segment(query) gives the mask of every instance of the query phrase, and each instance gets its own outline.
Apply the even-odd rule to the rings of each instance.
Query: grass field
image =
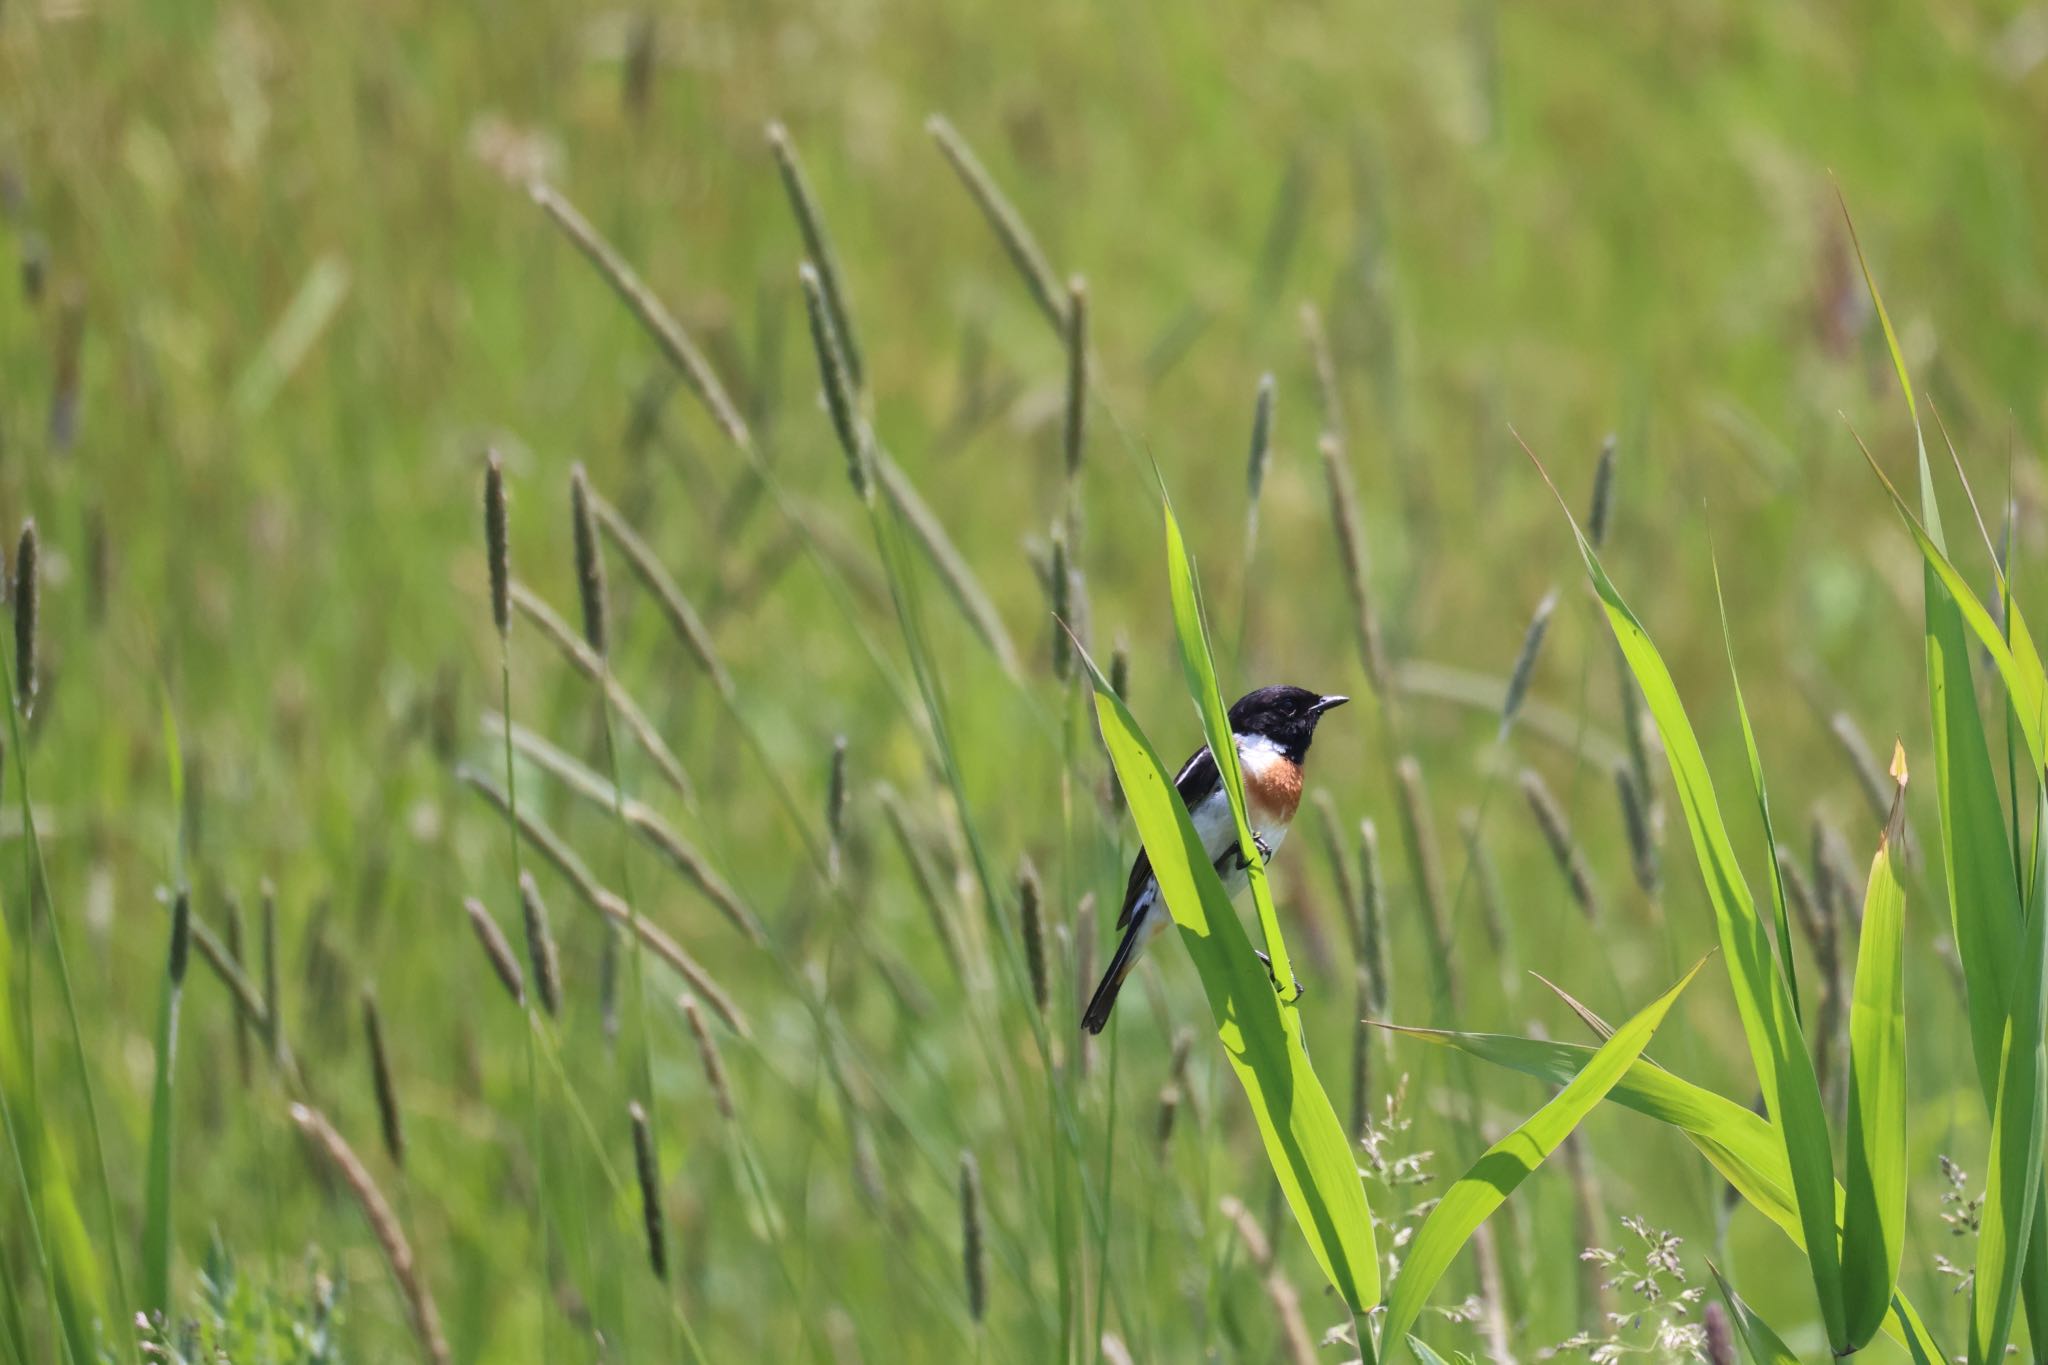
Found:
[[[1613,434],[1602,562],[1677,680],[1769,945],[1785,929],[1802,1026],[1852,1219],[1859,1154],[1846,1038],[1877,1039],[1857,963],[1895,736],[1910,762],[1898,858],[1908,1071],[1877,1115],[1903,1115],[1901,1290],[1950,1356],[1991,1349],[1964,1275],[2021,1261],[1977,1235],[2041,1165],[2040,1091],[2022,1048],[1995,1110],[2002,1024],[2024,1019],[2036,893],[2028,660],[2002,671],[1967,637],[1991,763],[1975,786],[1935,736],[1928,681],[1937,586],[1856,439],[1917,509],[1916,415],[1956,564],[1986,602],[2000,595],[1944,427],[2024,608],[2040,599],[2048,295],[2038,257],[2048,167],[2048,10],[2022,5],[1091,6],[316,7],[23,0],[0,11],[0,485],[0,525],[36,524],[38,609],[6,661],[38,690],[9,737],[0,812],[0,1359],[322,1360],[651,1360],[1354,1360],[1356,1324],[1296,1224],[1181,945],[1157,944],[1099,1043],[1076,1029],[1137,842],[1061,614],[1170,764],[1200,743],[1169,589],[1161,485],[1197,564],[1223,699],[1273,681],[1359,697],[1322,727],[1301,817],[1271,881],[1304,994],[1295,1021],[1364,1172],[1388,1284],[1435,1198],[1558,1087],[1360,1020],[1599,1043],[1535,972],[1619,1025],[1727,939],[1666,762],[1571,536],[1519,433],[1582,521]],[[1444,1358],[1702,1358],[1716,1267],[1799,1360],[1842,1346],[1802,1252],[1670,1126],[1604,1103],[1453,1259],[1413,1331]],[[1670,1010],[1646,1055],[1743,1107],[1759,1097],[1738,954],[1720,952]],[[528,189],[543,182],[635,271],[680,343],[659,339]],[[802,232],[768,130],[779,121],[823,221],[838,292],[805,298]],[[946,153],[968,147],[1045,257],[1037,290]],[[484,485],[495,450],[509,506],[510,632],[495,628]],[[1750,785],[1731,651],[1787,855],[1786,919]],[[604,595],[605,654],[590,651],[570,472],[580,465]],[[522,871],[559,940],[559,1013],[529,959]],[[1884,295],[1918,407],[1904,398],[1837,191]],[[1556,598],[1511,726],[1501,716],[1532,613]],[[467,898],[506,935],[519,1005],[479,947]],[[2044,1334],[2030,1280],[2009,1329],[2022,1358],[2048,1360]],[[189,887],[190,970],[171,986],[172,903]],[[409,1247],[395,1269],[358,1187],[368,1179]],[[1987,885],[2010,910],[1980,957],[1969,938]],[[1271,449],[1251,479],[1255,401],[1272,375]],[[847,365],[846,407],[827,402],[815,337]],[[364,1002],[372,1000],[395,1122],[381,1109]],[[527,839],[492,806],[508,765]],[[1633,846],[1616,770],[1644,797]],[[1078,370],[1068,280],[1086,280]],[[1844,1225],[1850,1279],[1874,1225]]]

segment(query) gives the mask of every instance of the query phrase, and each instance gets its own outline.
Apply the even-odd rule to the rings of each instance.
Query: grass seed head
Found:
[[[1271,454],[1271,442],[1277,382],[1271,372],[1261,376],[1256,397],[1247,470],[1248,503],[1255,510],[1259,502]]]
[[[1053,326],[1064,331],[1066,306],[1053,269],[1025,222],[955,128],[941,114],[928,117],[925,128],[978,206],[1035,300]]]
[[[1614,781],[1630,849],[1632,871],[1638,887],[1647,895],[1654,897],[1660,892],[1661,880],[1658,851],[1649,807],[1628,763],[1620,762],[1614,767]]]
[[[1067,533],[1064,525],[1056,524],[1052,530],[1048,572],[1051,613],[1054,619],[1051,635],[1051,666],[1055,678],[1063,682],[1070,676],[1073,662],[1072,642],[1068,633],[1072,615],[1072,572],[1069,563]]]
[[[984,1321],[986,1311],[986,1277],[982,1225],[982,1191],[978,1163],[972,1152],[962,1152],[959,1179],[962,1225],[962,1253],[963,1275],[970,1316],[977,1325]]]
[[[1574,839],[1565,814],[1539,773],[1532,769],[1523,769],[1519,780],[1526,801],[1559,869],[1566,875],[1574,901],[1589,920],[1599,920],[1599,898],[1590,867]]]
[[[493,620],[500,637],[508,635],[510,622],[508,524],[506,497],[501,456],[494,450],[487,455],[484,494],[484,520]]]
[[[1603,546],[1610,524],[1614,491],[1614,480],[1617,452],[1617,437],[1610,433],[1603,442],[1596,468],[1586,523],[1587,538],[1596,551]]]
[[[843,348],[817,269],[808,261],[799,266],[799,279],[805,298],[810,331],[828,412],[848,467],[849,476],[857,495],[866,501],[870,496],[868,433],[860,412]]]
[[[864,383],[864,363],[844,298],[838,263],[818,205],[787,129],[778,120],[767,125],[766,135],[803,241],[805,254],[816,270],[823,298],[838,336],[850,382],[857,392]]]
[[[267,878],[260,886],[260,919],[263,984],[263,1001],[267,1034],[266,1041],[274,1059],[282,1053],[281,995],[276,891]]]
[[[463,900],[463,908],[482,947],[496,974],[517,1005],[525,1006],[525,991],[523,973],[502,930],[483,903],[474,896]]]
[[[586,469],[579,463],[572,467],[571,488],[575,561],[585,640],[593,652],[602,659],[608,655],[608,594],[602,555],[592,511]]]
[[[1389,1007],[1391,986],[1384,878],[1376,823],[1367,817],[1360,822],[1359,872],[1360,876],[1360,949],[1363,967],[1371,981],[1371,1000],[1374,1011],[1384,1015]]]
[[[1498,735],[1503,740],[1510,730],[1524,701],[1538,661],[1550,621],[1556,605],[1558,594],[1553,588],[1539,602],[1527,627],[1507,685],[1501,710]]]
[[[174,988],[182,986],[189,960],[190,936],[190,893],[188,888],[181,887],[176,894],[172,911],[172,930],[169,949],[167,970],[169,981]]]
[[[394,1166],[402,1168],[404,1164],[405,1142],[393,1075],[390,1065],[376,995],[373,989],[366,987],[361,994],[362,1021],[372,1072],[373,1089],[380,1120],[382,1138],[388,1155]]]
[[[19,539],[15,558],[13,591],[17,704],[24,715],[31,713],[39,688],[38,648],[39,606],[39,539],[35,521],[31,519],[24,523]]]
[[[1708,1365],[1737,1365],[1738,1358],[1727,1313],[1719,1302],[1709,1302],[1703,1309],[1702,1318],[1705,1340],[1705,1358]]]
[[[1084,450],[1089,382],[1088,325],[1087,290],[1085,280],[1077,274],[1068,281],[1065,337],[1068,365],[1063,430],[1063,449],[1065,473],[1070,489],[1080,475]],[[1070,509],[1075,502],[1070,495]]]
[[[551,1016],[558,1016],[560,1007],[559,978],[559,957],[548,911],[531,871],[521,871],[518,882],[529,962],[533,972],[536,993],[543,1009]]]
[[[629,1101],[628,1111],[632,1132],[636,1175],[641,1197],[643,1223],[650,1269],[656,1278],[665,1282],[668,1277],[667,1243],[657,1156],[648,1115],[638,1100]]]
[[[722,1117],[729,1122],[736,1118],[736,1109],[721,1052],[715,1039],[709,1031],[701,1009],[694,995],[686,991],[678,997],[678,1004],[685,1016],[700,1054],[701,1063],[716,1106]]]
[[[1044,937],[1041,884],[1035,865],[1027,858],[1021,863],[1018,878],[1021,932],[1034,1004],[1042,1014],[1048,1009],[1049,989]]]

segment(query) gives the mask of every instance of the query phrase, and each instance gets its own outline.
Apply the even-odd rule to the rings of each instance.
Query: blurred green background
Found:
[[[1089,282],[1097,398],[1080,543],[1093,648],[1128,641],[1135,709],[1170,760],[1198,742],[1180,684],[1151,463],[1157,462],[1198,556],[1230,692],[1273,680],[1366,696],[1315,438],[1325,421],[1298,314],[1320,311],[1336,362],[1343,424],[1401,700],[1398,744],[1424,763],[1453,885],[1473,808],[1506,891],[1508,946],[1483,934],[1470,889],[1458,920],[1463,1006],[1437,1012],[1372,705],[1324,727],[1310,781],[1383,832],[1400,1019],[1576,1036],[1525,968],[1626,1014],[1713,940],[1681,830],[1666,841],[1667,929],[1634,886],[1608,766],[1621,730],[1611,652],[1554,505],[1509,432],[1511,423],[1581,509],[1607,433],[1619,438],[1609,567],[1671,660],[1734,811],[1754,883],[1765,874],[1742,779],[1709,552],[1716,552],[1782,835],[1803,857],[1814,810],[1844,830],[1859,867],[1878,829],[1829,718],[1842,713],[1931,772],[1913,550],[1856,452],[1852,424],[1896,475],[1911,435],[1836,202],[1838,187],[1996,536],[2010,523],[2023,600],[2043,547],[2039,476],[2047,341],[2037,246],[2048,191],[2048,8],[2024,4],[346,6],[15,0],[0,7],[0,514],[45,536],[44,697],[30,743],[53,892],[80,993],[124,1236],[138,1229],[173,810],[161,699],[175,712],[192,790],[186,826],[196,907],[278,886],[286,1027],[309,1088],[370,1157],[376,1139],[355,991],[375,982],[404,1097],[411,1148],[403,1174],[373,1161],[412,1230],[460,1359],[653,1359],[665,1352],[660,1294],[648,1288],[630,1207],[610,1208],[613,1308],[564,1270],[543,1294],[521,1037],[459,913],[467,893],[516,928],[502,823],[452,778],[461,757],[489,768],[497,700],[477,495],[487,446],[503,453],[517,573],[567,611],[573,601],[566,489],[572,460],[640,527],[710,623],[776,767],[821,829],[829,755],[844,734],[852,779],[846,898],[830,898],[697,667],[617,564],[617,671],[691,769],[702,808],[670,812],[768,922],[781,965],[743,943],[664,865],[636,853],[629,873],[649,916],[687,943],[743,1004],[753,1042],[725,1041],[743,1119],[789,1231],[779,1243],[752,1209],[663,976],[649,977],[681,1298],[713,1358],[1046,1359],[1061,1353],[1057,1266],[1089,1286],[1078,1352],[1104,1331],[1141,1359],[1273,1359],[1274,1319],[1216,1199],[1227,1192],[1263,1216],[1272,1203],[1241,1100],[1205,1037],[1196,1045],[1194,1101],[1163,1155],[1152,1137],[1176,1022],[1202,1023],[1192,975],[1173,950],[1128,993],[1114,1045],[1072,1076],[1076,1036],[1063,1003],[1051,1017],[1112,1223],[1102,1300],[1093,1240],[1060,1246],[1042,1215],[1061,1157],[995,1079],[1038,1067],[1013,1001],[972,999],[875,790],[898,793],[943,912],[980,930],[955,816],[863,635],[905,668],[862,518],[819,401],[795,270],[802,248],[763,136],[788,125],[834,231],[873,394],[875,429],[948,528],[1025,658],[1007,678],[931,582],[925,596],[974,822],[1006,873],[1027,853],[1064,928],[1085,891],[1112,903],[1132,848],[1083,710],[1051,673],[1047,603],[1035,569],[1060,507],[1063,350],[926,133],[932,112],[963,133],[1032,225],[1058,270]],[[179,1113],[177,1278],[193,1294],[210,1240],[245,1278],[302,1292],[306,1247],[344,1277],[352,1359],[404,1350],[405,1328],[371,1242],[345,1200],[300,1156],[281,1086],[233,1064],[231,1004],[211,976],[188,991]],[[1585,1131],[1606,1222],[1587,1229],[1560,1169],[1517,1195],[1502,1252],[1526,1356],[1581,1329],[1606,1334],[1576,1253],[1630,1237],[1611,1218],[1637,1213],[1682,1235],[1693,1283],[1721,1233],[1704,1165],[1645,1120],[1601,1113]],[[1986,1152],[1945,936],[1933,808],[1916,786],[1910,930],[1915,1201],[1903,1285],[1952,1338],[1962,1302],[1934,1260],[1941,1153],[1980,1174]],[[613,296],[518,186],[556,183],[622,249],[710,354],[755,425],[763,454],[828,549],[829,580]],[[1305,827],[1277,870],[1283,907],[1304,922],[1309,1034],[1340,1113],[1348,1109],[1352,973],[1329,862]],[[598,922],[560,882],[544,881],[568,957],[564,1051],[622,1170],[625,1093],[597,1020]],[[1374,1049],[1374,1086],[1403,1074],[1438,1187],[1478,1151],[1458,1088],[1476,1083],[1490,1125],[1540,1100],[1535,1086]],[[898,1117],[865,1139],[886,1191],[864,1203],[852,1168],[860,1150],[795,983],[808,976],[864,1050]],[[1655,1048],[1662,1061],[1745,1101],[1752,1083],[1723,976],[1706,973]],[[600,765],[598,713],[536,632],[514,632],[515,714]],[[1741,1213],[1723,1253],[1743,1291],[1818,1350],[1813,1304],[1778,1234]],[[989,1323],[976,1332],[960,1289],[954,1157],[978,1153],[991,1205]],[[1589,924],[1514,789],[1537,766],[1566,804],[1604,899]],[[1533,608],[1562,586],[1531,713],[1504,752],[1488,703]],[[527,795],[611,884],[618,839],[602,814],[523,772]],[[1251,400],[1261,373],[1277,378],[1276,440],[1254,560],[1244,561]],[[84,1132],[47,974],[33,1016],[38,1063],[67,1147]],[[1279,1260],[1314,1332],[1342,1315],[1283,1219]],[[913,1017],[853,935],[924,986],[928,1012]],[[3,1268],[35,1302],[10,1199]],[[1987,563],[1950,480],[1950,544]],[[626,784],[657,805],[666,795],[636,754]],[[5,853],[16,939],[27,900]]]

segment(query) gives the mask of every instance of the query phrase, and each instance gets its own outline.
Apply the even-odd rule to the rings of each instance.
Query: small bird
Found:
[[[1260,854],[1269,861],[1279,847],[1301,800],[1305,759],[1322,715],[1349,700],[1343,695],[1323,695],[1295,686],[1268,686],[1247,693],[1230,708],[1228,716],[1243,777],[1249,817]],[[1117,925],[1124,935],[1082,1018],[1082,1027],[1097,1035],[1104,1029],[1121,988],[1145,947],[1174,923],[1142,848],[1132,865]],[[1205,745],[1186,762],[1175,779],[1176,788],[1227,891],[1233,896],[1248,884],[1248,869],[1240,853],[1235,822],[1213,753]]]

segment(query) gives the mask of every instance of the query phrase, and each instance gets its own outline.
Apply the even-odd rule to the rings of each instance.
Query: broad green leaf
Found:
[[[1736,1293],[1718,1268],[1710,1263],[1711,1269],[1748,1358],[1756,1365],[1798,1365],[1797,1358],[1763,1319],[1754,1312]]]
[[[1187,685],[1201,718],[1208,747],[1216,762],[1235,818],[1240,854],[1247,867],[1249,885],[1275,983],[1280,983],[1287,1003],[1292,1006],[1295,994],[1294,978],[1266,875],[1249,820],[1243,778],[1227,711],[1216,677],[1192,564],[1170,504],[1163,504],[1169,577],[1177,638]]]
[[[2048,1092],[2048,1040],[2044,1040],[2044,985],[2048,985],[2048,841],[2039,845],[2027,910],[2023,953],[2014,978],[2012,1003],[2002,1045],[2002,1060],[1992,1126],[1992,1143],[1978,1243],[1968,1359],[1974,1364],[2002,1361],[2009,1338],[2033,1219],[2040,1199],[2043,1153],[2044,1092]],[[2048,788],[2040,795],[2040,815],[2048,818]]]
[[[1849,1018],[1850,1078],[1846,1148],[1846,1198],[1843,1221],[1843,1283],[1851,1349],[1859,1349],[1875,1335],[1886,1314],[1899,1269],[1906,1211],[1906,1037],[1903,988],[1903,928],[1905,897],[1895,862],[1903,826],[1904,770],[1902,749],[1892,767],[1897,786],[1892,813],[1869,872]]]
[[[1820,1307],[1831,1344],[1840,1347],[1846,1339],[1839,1258],[1832,1215],[1833,1161],[1824,1108],[1791,996],[1742,874],[1717,801],[1706,761],[1668,668],[1641,623],[1630,610],[1560,497],[1584,562],[1616,638],[1658,726],[1710,902],[1758,1083],[1784,1140]]]
[[[1525,1122],[1494,1145],[1445,1193],[1408,1246],[1392,1291],[1383,1340],[1404,1340],[1440,1279],[1475,1230],[1540,1165],[1637,1062],[1663,1018],[1700,969],[1702,963],[1615,1032],[1556,1095]]]
[[[1783,1145],[1771,1123],[1745,1106],[1683,1079],[1643,1059],[1635,1063],[1609,1093],[1608,1100],[1679,1129],[1749,1204],[1782,1229],[1796,1245],[1805,1248],[1804,1230],[1793,1194]],[[1493,1064],[1552,1083],[1564,1083],[1581,1070],[1594,1050],[1588,1046],[1502,1035],[1397,1027],[1399,1034],[1465,1052]],[[1919,1316],[1903,1295],[1896,1295],[1883,1331],[1919,1358],[1935,1363],[1946,1359],[1927,1332]],[[1835,1197],[1838,1210],[1844,1198],[1838,1186]]]
[[[1201,979],[1224,1050],[1248,1100],[1278,1182],[1325,1275],[1354,1313],[1363,1314],[1379,1303],[1380,1279],[1369,1206],[1347,1135],[1308,1060],[1297,1012],[1282,1006],[1173,786],[1172,775],[1095,664],[1082,652],[1095,689],[1100,728],[1163,894]]]

